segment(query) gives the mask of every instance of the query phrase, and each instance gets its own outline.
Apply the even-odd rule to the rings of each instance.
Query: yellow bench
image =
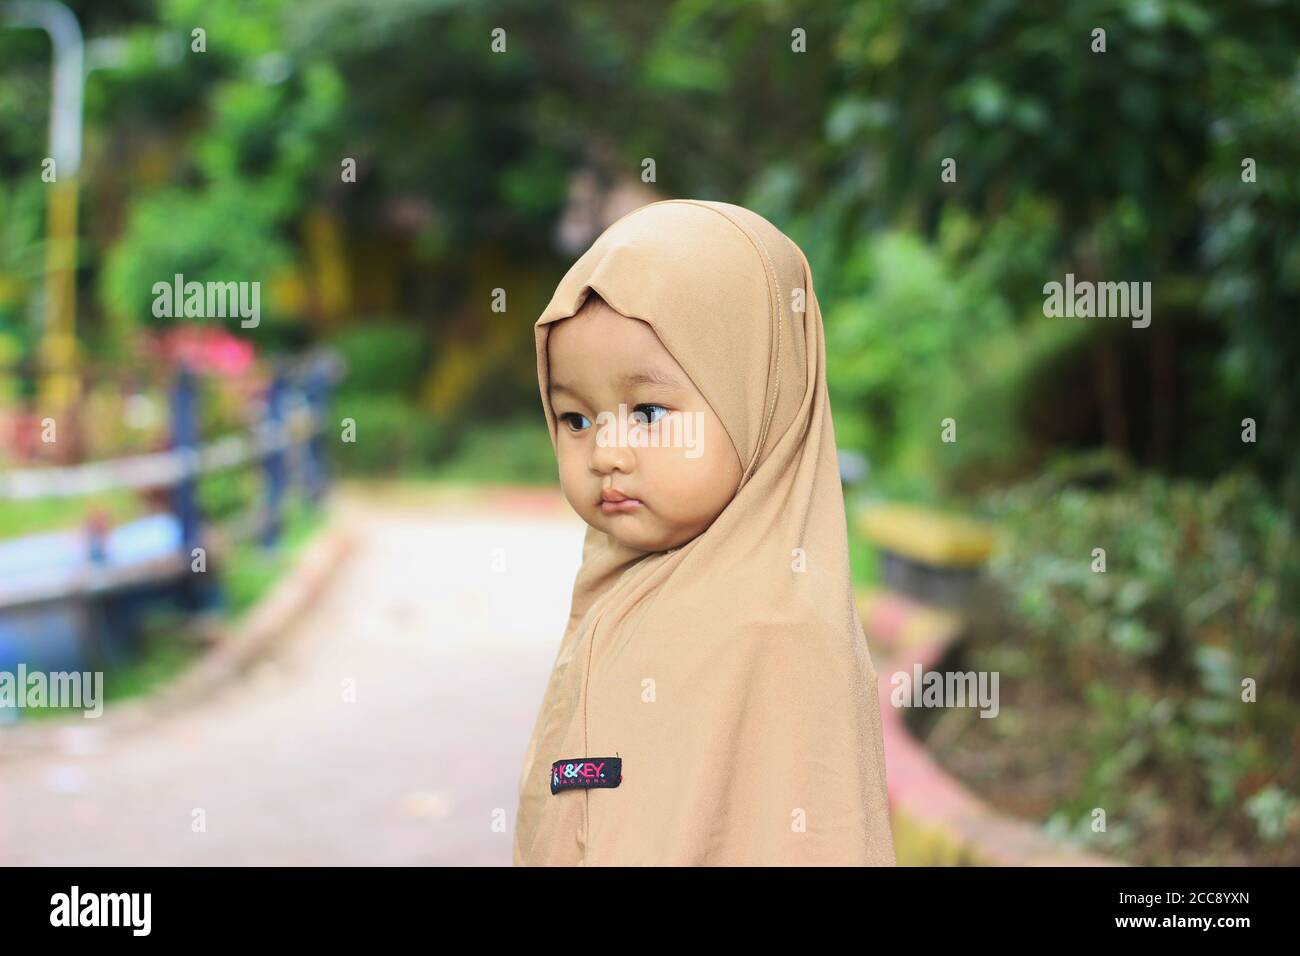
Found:
[[[990,529],[970,519],[944,515],[911,505],[887,504],[872,507],[861,513],[856,522],[857,529],[880,553],[880,577],[885,588],[928,604],[955,610],[968,610],[974,597],[978,570],[992,552],[995,537]]]
[[[861,513],[857,523],[859,531],[875,546],[915,562],[938,568],[976,568],[985,562],[992,550],[994,541],[992,532],[985,526],[970,519],[940,514],[916,506],[900,504],[887,504],[872,507]]]

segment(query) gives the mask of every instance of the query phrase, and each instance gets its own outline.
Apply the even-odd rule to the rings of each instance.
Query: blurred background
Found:
[[[935,667],[1001,674],[998,719],[962,707],[891,714],[889,758],[912,746],[952,785],[1053,846],[1132,863],[1300,864],[1300,556],[1300,6],[1263,0],[1086,2],[587,2],[108,0],[0,3],[0,671],[102,669],[108,705],[100,721],[53,708],[0,708],[0,860],[12,863],[508,863],[518,771],[563,626],[584,527],[563,505],[537,391],[532,325],[565,271],[611,221],[647,202],[678,197],[733,201],[765,215],[804,248],[824,314],[832,401],[863,617],[882,682],[921,644]],[[903,863],[981,862],[980,835],[935,819],[902,770],[891,782]],[[1044,315],[1044,285],[1074,279],[1152,283],[1151,323]],[[258,323],[160,306],[156,283],[258,286]]]

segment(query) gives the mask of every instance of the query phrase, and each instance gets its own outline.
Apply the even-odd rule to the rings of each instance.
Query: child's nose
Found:
[[[631,449],[626,445],[620,445],[614,442],[604,443],[597,441],[591,455],[591,469],[600,474],[606,474],[612,471],[616,470],[626,474],[635,468],[636,461]]]

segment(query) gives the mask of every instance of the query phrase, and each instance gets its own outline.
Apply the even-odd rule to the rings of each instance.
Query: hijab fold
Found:
[[[640,207],[611,225],[567,272],[535,326],[540,392],[553,445],[558,432],[549,398],[548,334],[552,324],[574,316],[593,290],[621,314],[646,321],[718,415],[740,458],[744,474],[733,499],[702,534],[670,552],[633,550],[593,527],[587,532],[568,621],[529,746],[520,783],[514,847],[515,865],[894,865],[876,676],[852,596],[843,500],[826,381],[823,325],[809,264],[800,248],[764,218],[740,206],[714,201],[667,200]],[[623,778],[617,787],[551,792],[551,765],[562,758],[621,757]]]

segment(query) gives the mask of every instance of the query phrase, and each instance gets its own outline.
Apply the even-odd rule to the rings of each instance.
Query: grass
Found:
[[[228,618],[235,621],[260,601],[292,565],[307,542],[323,525],[325,516],[299,502],[286,509],[284,533],[280,545],[271,550],[254,541],[244,541],[236,545],[223,561],[225,592]]]
[[[178,639],[178,634],[186,625],[182,621],[170,622],[159,621],[147,634],[144,643],[145,651],[138,660],[114,669],[111,675],[105,674],[105,699],[107,703],[118,702],[147,694],[164,685],[182,673],[198,655],[200,648],[196,642]]]
[[[82,525],[88,515],[97,510],[104,512],[113,526],[140,517],[148,510],[136,494],[128,490],[120,490],[77,499],[73,502],[61,499],[44,499],[36,501],[0,501],[0,540],[78,527]]]

